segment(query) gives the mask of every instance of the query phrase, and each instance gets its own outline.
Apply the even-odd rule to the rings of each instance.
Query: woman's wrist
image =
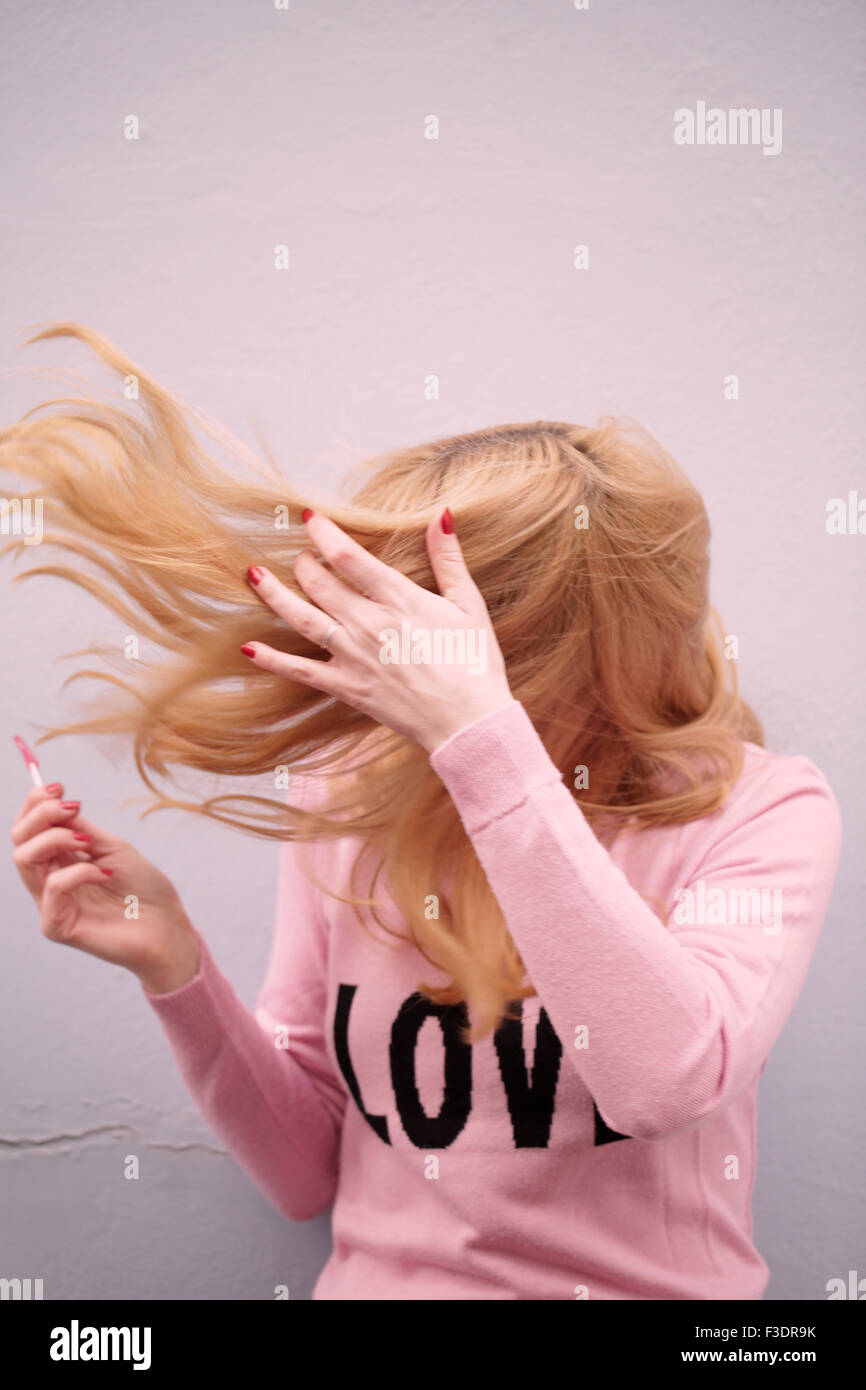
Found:
[[[153,994],[165,994],[173,992],[191,981],[198,974],[201,963],[201,948],[198,935],[187,917],[181,912],[166,949],[148,962],[146,966],[136,972],[139,981],[146,991]]]
[[[504,696],[494,699],[475,710],[466,709],[447,722],[439,722],[435,727],[429,726],[419,738],[428,754],[432,754],[453,736],[498,710],[514,702],[515,697],[509,692]]]

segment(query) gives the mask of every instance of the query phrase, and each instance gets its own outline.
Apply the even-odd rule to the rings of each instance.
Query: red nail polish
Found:
[[[45,786],[44,790],[52,796],[57,795],[62,791],[62,784],[57,783],[53,783]]]
[[[112,869],[106,868],[101,868],[101,873],[106,876],[112,876],[114,872]]]
[[[442,531],[446,534],[453,534],[454,529],[452,516],[449,509],[446,507],[441,517],[441,525]]]
[[[261,568],[255,565],[253,565],[248,568],[247,575],[248,580],[254,585],[258,585],[263,578],[264,572]]]
[[[67,810],[78,810],[82,802],[78,801],[61,802],[62,809]]]
[[[302,512],[302,519],[305,524],[314,514],[314,511],[310,508],[305,508]]]
[[[245,656],[250,657],[255,657],[255,648],[250,644],[243,644],[240,649]]]
[[[80,841],[89,841],[93,838],[91,835],[83,833],[74,833],[74,839]]]

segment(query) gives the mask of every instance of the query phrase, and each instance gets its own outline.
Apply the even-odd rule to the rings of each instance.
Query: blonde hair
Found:
[[[249,563],[262,562],[299,594],[290,562],[308,543],[299,515],[305,505],[323,511],[367,550],[426,589],[436,590],[424,538],[429,518],[448,504],[471,573],[487,602],[515,698],[522,703],[585,816],[603,841],[628,825],[637,829],[699,818],[719,807],[742,769],[743,740],[763,743],[762,727],[738,693],[734,664],[723,657],[720,625],[708,598],[708,521],[700,494],[653,436],[636,424],[605,417],[592,427],[545,421],[501,425],[387,453],[371,460],[349,501],[302,494],[284,480],[269,458],[251,480],[238,476],[241,447],[158,385],[98,333],[77,324],[57,323],[27,340],[76,337],[139,392],[139,411],[81,396],[52,399],[0,433],[0,466],[33,480],[48,500],[47,544],[66,552],[74,564],[37,565],[18,577],[50,573],[84,587],[167,655],[156,663],[128,662],[124,674],[77,672],[108,684],[94,717],[48,732],[132,734],[136,766],[157,807],[180,807],[261,836],[308,841],[355,835],[362,839],[347,895],[325,890],[382,921],[372,894],[382,873],[416,948],[450,980],[446,986],[417,985],[435,1003],[472,1005],[471,1040],[489,1033],[517,1001],[535,993],[452,800],[421,747],[314,689],[250,666],[238,648],[252,639],[307,657],[325,655],[262,605],[245,578]],[[156,785],[181,766],[229,777],[272,776],[278,766],[325,781],[331,800],[308,810],[255,794],[181,800]],[[228,440],[235,460],[231,468],[216,462],[212,445]],[[356,874],[370,855],[370,894],[358,897]],[[578,767],[590,770],[589,789],[572,786]],[[424,913],[431,894],[439,900],[438,918]]]

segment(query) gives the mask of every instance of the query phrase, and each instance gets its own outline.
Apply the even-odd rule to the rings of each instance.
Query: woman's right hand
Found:
[[[74,947],[130,970],[153,993],[168,993],[193,979],[200,966],[200,950],[197,936],[169,879],[139,854],[133,846],[80,816],[80,802],[65,801],[61,784],[34,788],[27,796],[12,827],[13,858],[20,875],[40,911],[41,930],[48,939]]]

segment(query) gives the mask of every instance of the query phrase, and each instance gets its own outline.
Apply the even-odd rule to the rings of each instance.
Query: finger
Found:
[[[81,804],[79,801],[61,801],[54,797],[47,797],[41,799],[27,814],[19,818],[13,825],[10,834],[13,844],[20,845],[32,836],[55,824],[72,824],[76,822]]]
[[[335,671],[333,662],[303,658],[280,652],[261,642],[252,642],[244,645],[241,650],[260,669],[276,673],[286,678],[318,689],[338,699],[346,699],[342,674]]]
[[[108,886],[107,872],[90,861],[86,861],[56,869],[46,877],[42,899],[42,932],[50,939],[60,941],[70,941],[76,915],[74,900],[75,891],[86,885]]]
[[[454,531],[450,512],[447,507],[443,512],[433,517],[428,525],[426,537],[431,564],[440,594],[468,614],[479,613],[479,603],[486,609],[486,604],[466,564],[460,544]]]
[[[321,646],[334,621],[338,620],[340,637],[345,637],[345,621],[356,621],[356,607],[366,602],[361,596],[354,594],[334,576],[330,576],[308,553],[308,560],[318,571],[332,581],[334,587],[328,590],[334,609],[327,602],[318,607],[296,594],[268,570],[260,566],[252,567],[258,576],[254,580],[256,590],[272,610],[296,631],[309,640]],[[336,610],[341,609],[342,617]]]
[[[407,580],[401,573],[373,556],[328,518],[308,510],[303,516],[308,533],[324,559],[360,593],[369,599],[385,603]]]
[[[311,550],[306,549],[295,558],[293,569],[297,581],[326,620],[325,630],[332,619],[336,619],[343,625],[362,629],[368,614],[372,611],[370,600],[363,594],[344,582],[316,559]],[[320,639],[323,631],[320,625],[316,629]]]
[[[13,823],[13,828],[40,803],[48,799],[57,800],[62,796],[63,790],[62,784],[54,783],[44,786],[31,788],[21,805]]]
[[[18,870],[26,870],[49,864],[61,853],[73,855],[77,852],[89,852],[90,838],[84,833],[62,826],[56,826],[30,838],[16,848],[13,854],[13,860]]]
[[[73,822],[73,828],[90,836],[89,852],[96,857],[104,856],[112,851],[126,848],[128,844],[126,840],[108,831],[103,827],[82,816],[78,815]]]

